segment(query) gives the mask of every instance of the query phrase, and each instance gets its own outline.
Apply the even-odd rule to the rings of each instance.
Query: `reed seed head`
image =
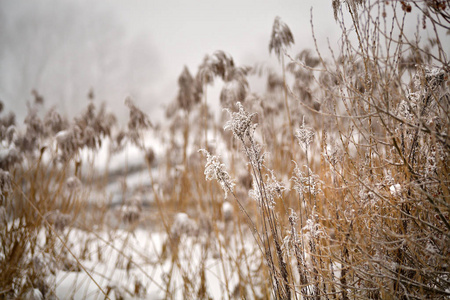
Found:
[[[238,112],[233,112],[228,109],[226,109],[230,115],[231,119],[227,121],[224,127],[224,130],[231,130],[233,134],[237,139],[242,140],[252,134],[255,128],[256,124],[252,124],[252,120],[256,114],[255,112],[251,114],[245,111],[243,105],[239,102],[237,102],[236,105],[238,108]]]
[[[299,129],[296,130],[294,134],[296,138],[297,138],[300,145],[305,149],[307,149],[313,140],[315,134],[313,130],[305,125],[304,119],[303,117],[303,122]]]
[[[205,149],[200,149],[199,151],[206,155],[207,160],[204,173],[207,180],[211,180],[216,179],[224,191],[226,199],[228,192],[232,192],[235,184],[234,180],[231,179],[231,177],[225,169],[225,165],[220,161],[219,157],[212,155]]]
[[[196,80],[192,76],[187,67],[185,66],[181,74],[178,79],[179,90],[177,98],[177,101],[180,108],[188,112],[192,109],[195,104],[199,103],[201,99]]]
[[[277,16],[274,21],[271,38],[269,45],[269,52],[274,51],[278,59],[281,60],[281,56],[282,54],[283,48],[287,48],[294,44],[294,39],[292,34],[289,28],[285,23],[281,21],[281,17]]]

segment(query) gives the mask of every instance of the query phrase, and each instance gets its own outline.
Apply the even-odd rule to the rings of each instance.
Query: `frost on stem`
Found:
[[[295,167],[293,176],[291,180],[294,184],[294,188],[301,197],[306,193],[311,193],[311,195],[316,196],[322,191],[319,185],[320,183],[319,176],[313,173],[311,169],[310,170],[307,166],[303,166],[308,169],[307,170],[306,174],[302,171],[294,160]]]
[[[256,113],[248,113],[240,102],[237,102],[236,105],[238,108],[238,112],[233,112],[228,109],[226,109],[230,115],[231,119],[227,121],[224,127],[224,130],[231,130],[235,138],[241,141],[244,147],[244,150],[248,158],[251,165],[257,170],[261,169],[266,154],[262,152],[262,148],[254,139],[254,133],[258,124],[253,124],[252,121]]]
[[[283,182],[278,181],[272,170],[267,171],[271,174],[266,174],[266,178],[263,187],[261,182],[259,182],[253,175],[252,187],[249,191],[249,197],[256,201],[259,207],[266,207],[272,210],[276,203],[276,198],[282,198],[283,191],[288,190]]]
[[[224,125],[224,130],[231,130],[236,138],[242,141],[247,137],[251,137],[253,132],[256,128],[257,124],[252,124],[252,120],[256,113],[251,114],[245,111],[243,105],[239,102],[237,102],[236,105],[238,108],[238,112],[233,112],[228,109],[226,109],[232,118]]]
[[[288,190],[284,184],[283,182],[278,181],[273,171],[274,170],[268,170],[270,174],[266,174],[266,182],[265,184],[266,190],[272,198],[276,197],[280,197],[281,199],[283,191]]]
[[[306,150],[313,140],[315,134],[313,130],[309,127],[305,126],[305,123],[303,118],[303,122],[299,129],[296,130],[294,134],[297,139],[298,139],[299,145],[303,147]]]
[[[263,200],[267,198],[266,205],[269,209],[273,209],[276,203],[275,198],[281,198],[283,191],[288,190],[282,182],[278,181],[273,171],[272,170],[268,170],[270,174],[266,174],[266,179],[264,185],[264,197],[260,192],[261,190],[256,179],[253,177],[253,189],[249,191],[249,196],[252,198],[261,206]]]
[[[256,201],[256,202],[260,208],[261,206],[263,197],[258,186],[256,182],[256,180],[253,175],[252,187],[253,188],[249,190],[249,197]],[[273,205],[272,203],[268,203],[268,207],[270,208],[274,206]]]
[[[233,188],[235,184],[228,173],[225,169],[225,164],[221,163],[218,157],[210,154],[207,150],[203,149],[198,150],[206,155],[207,160],[204,173],[207,180],[212,180],[214,179],[218,181],[225,193],[225,199],[227,196],[228,192],[232,192]]]
[[[442,111],[445,110],[447,104],[450,97],[450,94],[446,84],[448,76],[448,72],[441,68],[436,68],[424,67],[415,74],[414,79],[413,91],[409,91],[406,99],[400,102],[397,108],[397,115],[408,122],[416,122],[422,120],[428,125],[432,122],[442,118]]]
[[[323,156],[333,168],[333,170],[331,171],[335,172],[335,168],[337,167],[338,163],[342,161],[343,157],[343,156],[340,149],[337,144],[338,143],[334,143],[334,145],[330,145],[325,148],[325,152]]]
[[[300,245],[300,242],[298,234],[296,228],[297,228],[298,218],[297,214],[295,212],[292,208],[289,208],[290,212],[291,212],[288,218],[289,222],[289,225],[290,229],[289,229],[287,234],[283,240],[283,249],[289,257],[291,255],[291,251],[295,251],[294,249]]]
[[[325,235],[325,231],[320,223],[316,222],[318,216],[313,213],[312,217],[307,219],[306,221],[306,225],[304,226],[303,231],[306,232],[306,238],[310,239],[312,238],[316,239],[320,237],[321,235]]]

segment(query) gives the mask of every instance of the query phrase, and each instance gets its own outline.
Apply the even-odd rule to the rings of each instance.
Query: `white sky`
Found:
[[[152,116],[162,115],[157,108],[175,98],[177,90],[176,81],[185,64],[195,73],[205,54],[211,54],[217,50],[223,50],[232,55],[237,64],[251,65],[257,62],[263,63],[269,59],[268,46],[274,17],[280,16],[293,32],[296,44],[290,52],[294,55],[303,48],[313,48],[310,23],[310,8],[314,6],[315,29],[322,47],[326,47],[326,38],[339,36],[339,29],[333,18],[331,1],[265,0],[254,1],[236,0],[219,1],[205,0],[188,1],[184,0],[147,1],[139,0],[119,0],[101,1],[73,0],[62,1],[58,0],[0,0],[0,16],[9,25],[0,30],[0,34],[16,38],[6,52],[0,52],[0,96],[7,109],[13,109],[22,119],[26,111],[26,102],[31,100],[30,89],[35,88],[45,97],[47,106],[55,104],[62,110],[69,113],[78,112],[87,102],[86,95],[92,86],[99,100],[107,100],[110,108],[122,118],[127,115],[123,103],[127,95],[133,95],[136,102]]]
[[[177,78],[186,64],[194,76],[204,56],[222,50],[231,54],[237,65],[268,64],[279,68],[276,59],[267,52],[274,18],[278,15],[289,26],[294,35],[296,45],[288,51],[294,56],[305,48],[314,49],[310,20],[310,11],[313,6],[314,27],[319,48],[323,53],[328,53],[328,39],[334,47],[342,34],[334,19],[330,0],[228,0],[224,1],[204,0],[166,0],[162,1],[144,0],[0,0],[0,99],[5,103],[5,110],[14,110],[20,123],[27,112],[26,103],[32,100],[31,91],[34,87],[46,99],[46,107],[57,105],[60,111],[73,115],[86,106],[88,91],[92,88],[98,101],[107,101],[107,107],[125,121],[127,117],[127,110],[124,105],[124,99],[129,96],[154,119],[161,117],[162,108],[177,96]],[[208,93],[210,103],[215,103],[213,97],[218,95],[217,87]],[[444,39],[444,43],[450,47],[450,39]],[[414,21],[409,29],[413,31],[416,27]]]
[[[295,36],[297,44],[303,47],[312,47],[312,42],[310,24],[310,9],[313,4],[318,15],[317,24],[320,34],[338,32],[333,17],[330,1],[269,1],[265,0],[257,1],[234,0],[222,1],[201,0],[193,1],[178,0],[160,1],[116,1],[113,6],[120,14],[121,19],[131,32],[144,34],[154,42],[165,66],[170,70],[176,69],[181,70],[183,64],[187,64],[191,69],[196,68],[206,53],[211,53],[219,49],[229,52],[238,62],[253,63],[259,58],[265,59],[268,55],[268,44],[274,18],[278,15],[289,25]]]

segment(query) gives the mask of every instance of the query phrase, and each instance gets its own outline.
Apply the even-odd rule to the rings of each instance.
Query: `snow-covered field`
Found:
[[[252,247],[251,239],[246,243],[238,245],[229,232],[227,237],[226,228],[219,237],[222,243],[229,245],[226,252],[222,252],[218,249],[206,251],[206,247],[213,247],[208,239],[214,238],[212,234],[200,233],[197,224],[191,220],[184,213],[177,216],[171,232],[176,235],[175,242],[171,242],[167,234],[140,228],[133,231],[117,230],[106,232],[88,232],[77,229],[71,229],[67,237],[68,241],[66,245],[70,251],[65,254],[65,260],[60,269],[46,277],[48,288],[54,289],[57,297],[61,299],[105,299],[105,293],[112,299],[183,299],[188,294],[194,295],[204,283],[206,289],[206,293],[215,299],[219,299],[227,293],[227,283],[232,290],[239,286],[239,280],[235,264],[244,251],[252,255],[259,256]],[[258,265],[250,266],[250,272],[257,272]],[[205,278],[205,282],[201,283],[201,275]],[[171,286],[169,290],[165,290],[167,286]],[[199,274],[200,269],[205,274]]]

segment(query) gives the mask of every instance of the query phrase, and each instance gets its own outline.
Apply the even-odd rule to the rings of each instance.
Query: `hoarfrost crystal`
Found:
[[[295,136],[298,140],[300,145],[304,147],[304,149],[308,149],[307,148],[311,143],[313,139],[315,134],[311,128],[305,126],[305,123],[303,118],[303,122],[301,127],[295,132]]]
[[[232,191],[235,184],[228,173],[225,170],[225,164],[221,163],[218,157],[210,154],[207,150],[201,149],[198,151],[205,154],[207,158],[207,162],[205,166],[205,170],[204,173],[207,180],[211,180],[215,179],[218,181],[225,193],[225,198],[227,197],[227,193]]]
[[[231,118],[225,125],[224,129],[232,131],[234,136],[242,141],[246,137],[250,137],[255,128],[255,125],[252,125],[252,120],[256,113],[251,114],[246,112],[244,108],[240,102],[237,102],[238,112],[232,112],[227,109],[231,117]]]

